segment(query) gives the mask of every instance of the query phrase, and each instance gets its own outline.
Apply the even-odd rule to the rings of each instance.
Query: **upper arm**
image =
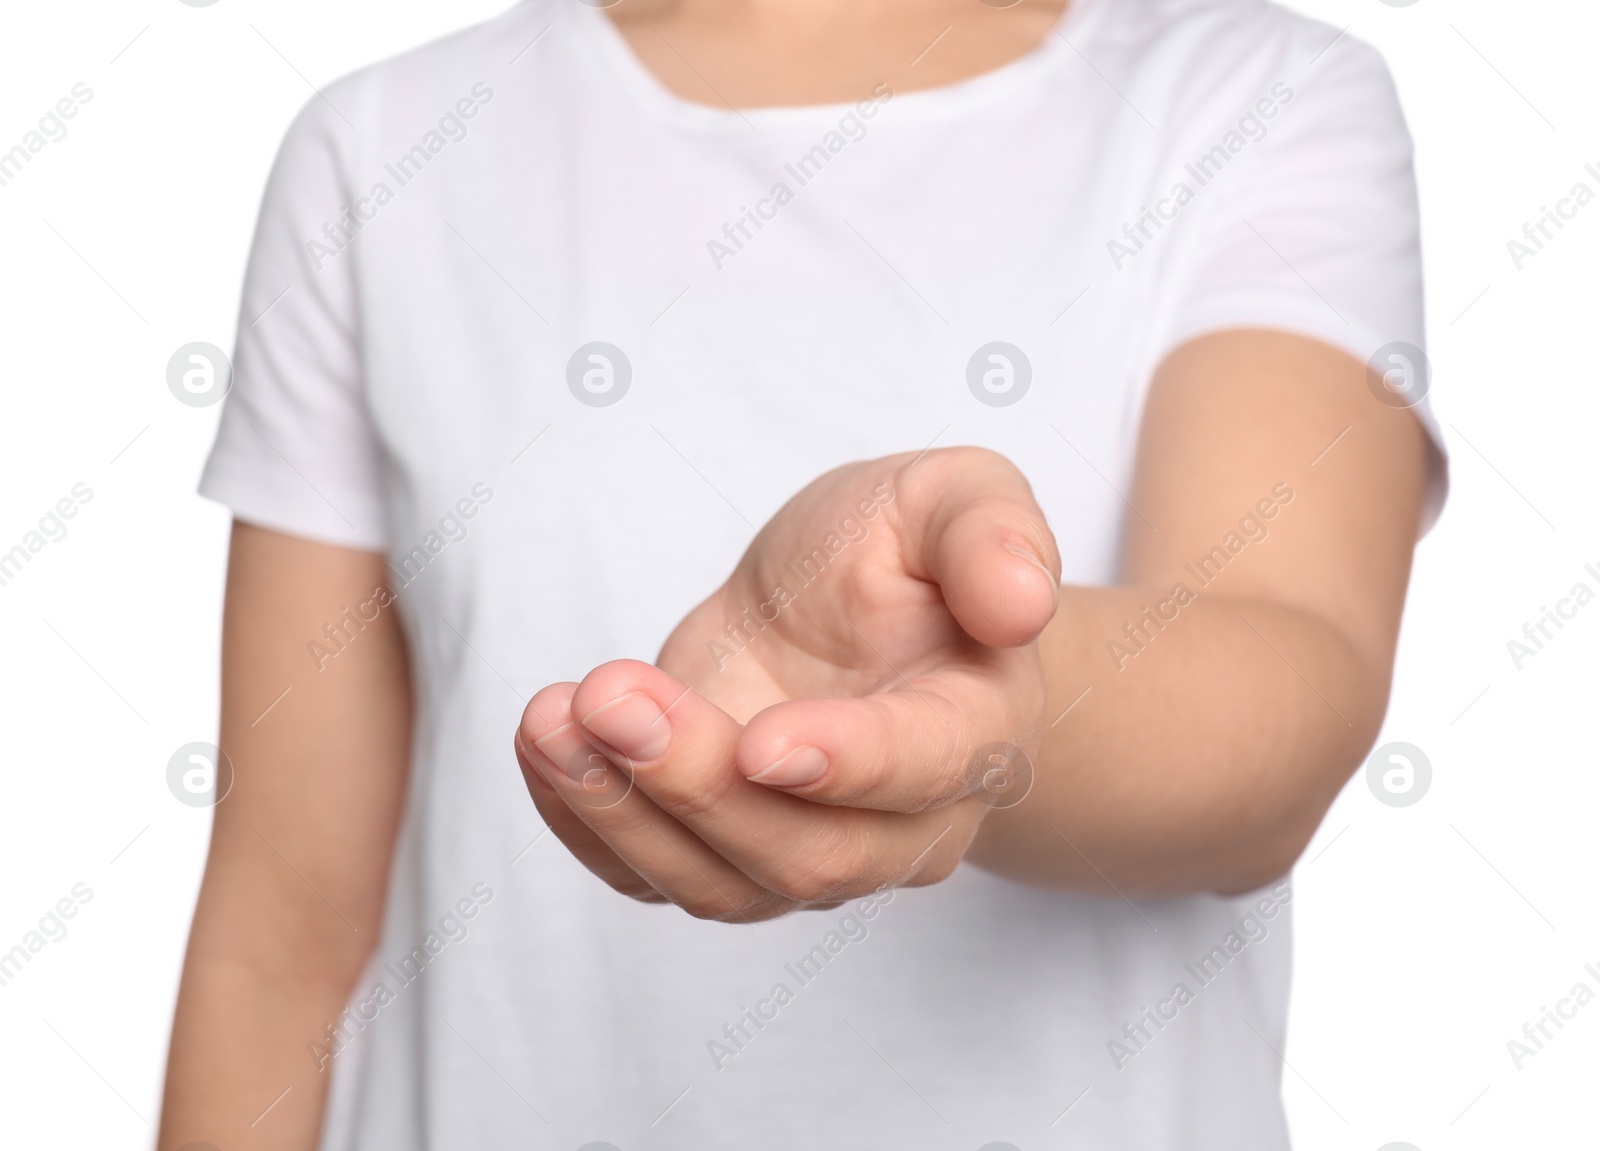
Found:
[[[1410,137],[1396,91],[1382,58],[1368,45],[1283,13],[1272,50],[1299,64],[1300,79],[1276,93],[1282,104],[1266,132],[1174,241],[1171,313],[1159,339],[1170,350],[1154,373],[1144,416],[1133,500],[1145,518],[1131,517],[1124,570],[1133,582],[1198,581],[1183,570],[1227,539],[1228,569],[1202,594],[1267,600],[1327,622],[1384,696],[1412,555],[1434,460],[1417,411],[1377,399],[1365,360],[1383,346],[1425,343],[1419,218]],[[1252,58],[1239,60],[1240,76],[1254,75]]]
[[[1124,553],[1124,579],[1165,588],[1180,582],[1201,596],[1267,600],[1323,620],[1349,645],[1373,689],[1381,716],[1428,475],[1430,445],[1415,413],[1377,401],[1369,387],[1368,368],[1343,351],[1301,336],[1269,330],[1231,330],[1200,337],[1176,349],[1158,368],[1147,403],[1131,500],[1141,514],[1130,518]],[[1199,561],[1220,546],[1228,558],[1201,568]]]
[[[370,950],[381,918],[388,870],[403,798],[409,750],[410,694],[405,646],[380,554],[317,543],[235,521],[230,555],[224,620],[221,746],[235,770],[232,789],[218,806],[195,932],[227,924],[212,941],[255,951],[239,956],[253,962],[280,960],[297,968],[309,961],[315,973],[350,980]]]

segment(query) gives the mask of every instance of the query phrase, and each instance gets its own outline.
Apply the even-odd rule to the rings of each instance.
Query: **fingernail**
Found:
[[[539,752],[530,750],[523,740],[520,731],[514,736],[514,747],[525,778],[531,783],[553,793],[554,789],[546,774],[546,769],[542,761],[545,757]]]
[[[819,749],[809,746],[802,746],[791,751],[751,778],[752,782],[758,782],[769,786],[796,787],[812,783],[820,779],[827,770],[829,763],[827,756]]]
[[[1031,563],[1037,567],[1046,575],[1055,596],[1055,602],[1059,607],[1060,595],[1060,582],[1058,578],[1028,546],[1019,540],[1012,538],[1005,541],[1003,545],[1008,552]]]
[[[1035,552],[1019,541],[1012,539],[1007,539],[1003,545],[1008,552],[1033,564],[1042,570],[1052,581],[1056,578],[1051,574],[1049,569]]]
[[[631,788],[631,779],[612,763],[611,754],[620,756],[620,752],[606,753],[596,748],[575,723],[567,723],[536,740],[533,745],[539,755],[530,757],[538,766],[553,789],[569,803],[576,799],[588,806],[611,806],[597,800],[614,795],[611,784],[625,785],[622,794],[626,795]]]
[[[611,748],[632,760],[648,762],[659,757],[666,751],[671,739],[671,728],[662,710],[650,697],[638,692],[630,692],[597,708],[582,719],[582,726]]]

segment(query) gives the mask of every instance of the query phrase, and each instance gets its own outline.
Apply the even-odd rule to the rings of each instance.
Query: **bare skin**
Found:
[[[1034,795],[1025,804],[993,813],[974,862],[1023,878],[1105,891],[1107,876],[1127,892],[1247,891],[1285,873],[1300,856],[1336,795],[1375,741],[1387,707],[1398,632],[1432,448],[1414,414],[1374,401],[1364,365],[1323,345],[1279,332],[1234,332],[1204,338],[1178,350],[1158,371],[1144,418],[1132,501],[1144,514],[1128,517],[1122,587],[1064,589],[1062,609],[1042,638],[1052,722],[1088,687],[1093,692],[1046,731]],[[1295,493],[1263,526],[1271,535],[1249,547],[1204,591],[1186,570],[1218,545],[1281,482]],[[1106,645],[1181,580],[1198,598],[1119,671]],[[1048,822],[1073,840],[1065,854],[1047,839]]]
[[[600,877],[635,898],[671,900],[698,917],[744,921],[948,876],[963,859],[1030,884],[1149,895],[1248,891],[1286,872],[1380,727],[1426,475],[1425,442],[1415,417],[1374,401],[1363,365],[1324,345],[1288,334],[1240,331],[1204,337],[1178,350],[1158,372],[1145,419],[1121,586],[1060,588],[1055,545],[1024,480],[1002,457],[972,448],[853,464],[813,482],[765,526],[728,582],[680,624],[654,667],[626,659],[598,667],[580,684],[553,684],[531,699],[515,741],[533,799],[558,836]],[[996,803],[980,751],[998,742],[1037,759],[1025,801]],[[787,601],[773,587],[799,588],[791,566],[855,512],[872,528]],[[1201,582],[1192,565],[1222,545],[1215,576]],[[1228,533],[1263,537],[1227,557]]]
[[[378,934],[408,764],[411,712],[406,653],[394,605],[382,608],[337,658],[318,670],[306,649],[345,608],[359,609],[385,581],[382,556],[318,544],[237,522],[231,547],[223,635],[221,746],[236,770],[233,789],[216,808],[212,839],[179,992],[157,1148],[166,1151],[200,1140],[232,1151],[315,1146],[328,1076],[308,1047],[340,1013]]]
[[[953,83],[1001,67],[1030,52],[1048,35],[1065,7],[1064,0],[996,0],[1005,8],[974,0],[803,0],[622,0],[606,10],[637,56],[668,89],[686,100],[718,107],[752,107],[847,103],[870,97],[879,83],[901,93]]]
[[[1159,533],[1133,518],[1119,587],[1059,589],[1010,551],[986,549],[987,579],[1012,580],[1018,610],[999,630],[954,636],[961,590],[916,576],[898,610],[927,623],[915,676],[935,677],[942,719],[863,654],[866,645],[826,628],[795,646],[809,656],[767,669],[753,645],[717,674],[704,644],[739,612],[726,592],[688,618],[661,663],[607,665],[578,685],[554,685],[534,701],[517,737],[533,799],[576,855],[619,890],[714,918],[773,915],[881,882],[937,882],[961,859],[1030,882],[1103,891],[1108,878],[1130,893],[1247,889],[1287,869],[1372,737],[1382,716],[1422,487],[1425,447],[1414,418],[1373,402],[1358,364],[1326,347],[1282,335],[1234,332],[1195,343],[1164,364],[1147,409],[1134,502]],[[181,986],[157,1149],[201,1139],[233,1151],[314,1147],[328,1084],[307,1047],[338,1014],[375,940],[404,789],[411,714],[402,637],[389,609],[323,673],[306,661],[305,641],[383,580],[380,555],[317,545],[239,523],[230,560],[221,743],[238,771],[233,794],[220,807]],[[1036,47],[1062,8],[1055,0],[995,9],[966,0],[626,0],[608,12],[641,59],[671,91],[714,107],[854,102],[885,82],[898,92],[950,83],[1002,66]],[[669,710],[670,749],[634,770],[638,800],[652,771],[660,784],[627,826],[543,784],[527,749],[635,689]],[[1119,672],[1104,645],[1280,481],[1297,494],[1252,548]],[[883,730],[855,729],[885,751],[798,789],[748,781],[789,740],[823,741],[839,716],[803,699],[828,695],[881,697]],[[783,844],[845,844],[816,866],[816,853],[778,854],[711,824],[672,795],[698,780],[763,801],[762,826],[789,819]],[[1032,793],[1013,809],[991,810],[959,752],[990,736],[1025,746],[1036,761]],[[990,459],[981,466],[1048,568],[1054,555],[1014,487]],[[659,864],[662,835],[716,868],[717,892]],[[960,467],[943,466],[958,479],[926,484],[927,507],[961,505]],[[575,760],[558,751],[555,784],[563,787]],[[1351,431],[1313,469],[1309,462],[1348,425]],[[789,700],[765,721],[743,726],[769,705]],[[294,690],[252,727],[286,685]],[[566,731],[604,742],[580,723]],[[872,538],[888,539],[888,512]]]

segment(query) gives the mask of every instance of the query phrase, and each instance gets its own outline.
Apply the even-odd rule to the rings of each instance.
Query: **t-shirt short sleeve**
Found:
[[[1261,327],[1292,331],[1340,348],[1411,393],[1386,392],[1387,402],[1410,405],[1432,441],[1422,531],[1436,520],[1448,488],[1444,442],[1426,393],[1431,380],[1426,358],[1419,215],[1410,136],[1388,68],[1374,48],[1343,35],[1320,53],[1307,49],[1298,68],[1285,67],[1289,80],[1263,86],[1256,104],[1235,110],[1249,119],[1214,130],[1204,143],[1223,149],[1239,147],[1247,161],[1206,164],[1203,158],[1187,170],[1191,181],[1214,173],[1217,187],[1198,191],[1211,199],[1173,273],[1173,291],[1155,360],[1199,334],[1231,328]]]
[[[302,110],[285,137],[269,178],[244,283],[231,389],[225,400],[217,436],[199,485],[200,494],[229,506],[239,520],[323,542],[369,550],[383,550],[386,543],[381,450],[365,397],[352,256],[338,236],[344,205],[356,202],[347,192],[341,146],[354,131],[319,97]]]

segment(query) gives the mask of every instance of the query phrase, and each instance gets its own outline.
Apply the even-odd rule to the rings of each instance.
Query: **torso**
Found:
[[[1261,37],[1309,58],[1321,45],[1244,2],[1192,0],[1222,30],[1175,40],[1143,4],[1075,0],[1057,37],[1050,6],[935,5],[888,36],[861,23],[836,44],[817,39],[744,66],[763,41],[673,14],[608,17],[569,0],[531,0],[489,25],[364,76],[335,98],[366,110],[349,183],[364,190],[478,82],[489,86],[462,141],[446,145],[336,259],[354,262],[369,402],[384,455],[391,552],[406,554],[464,497],[477,504],[467,536],[444,547],[399,595],[421,690],[410,808],[370,985],[480,881],[495,899],[341,1062],[328,1148],[397,1151],[524,1139],[710,1151],[765,1147],[960,1148],[1003,1139],[1026,1146],[1189,1147],[1193,1130],[1261,1150],[1285,1147],[1276,1055],[1237,1021],[1280,1038],[1287,1010],[1287,913],[1125,1070],[1106,1045],[1239,923],[1248,902],[1199,898],[1134,908],[1118,898],[1034,891],[964,868],[940,887],[904,892],[742,1052],[719,1070],[707,1047],[847,913],[797,915],[748,932],[633,903],[606,889],[545,835],[511,757],[510,735],[531,692],[619,655],[650,659],[677,620],[726,576],[756,528],[805,482],[845,460],[968,442],[1002,450],[1027,473],[1059,539],[1071,583],[1114,580],[1144,387],[1160,353],[1186,239],[1172,233],[1118,268],[1106,244],[1214,140],[1219,126],[1184,117],[1184,76],[1208,68],[1219,108],[1246,107],[1271,87],[1278,61],[1250,62]],[[619,349],[632,381],[614,404],[581,383],[592,342]],[[548,1129],[461,1042],[461,1034],[550,1120]],[[942,1124],[861,1041],[936,1103]],[[1005,355],[1016,391],[985,377]],[[1198,235],[1215,197],[1184,210]],[[1143,51],[1167,53],[1160,69],[1140,70]]]

